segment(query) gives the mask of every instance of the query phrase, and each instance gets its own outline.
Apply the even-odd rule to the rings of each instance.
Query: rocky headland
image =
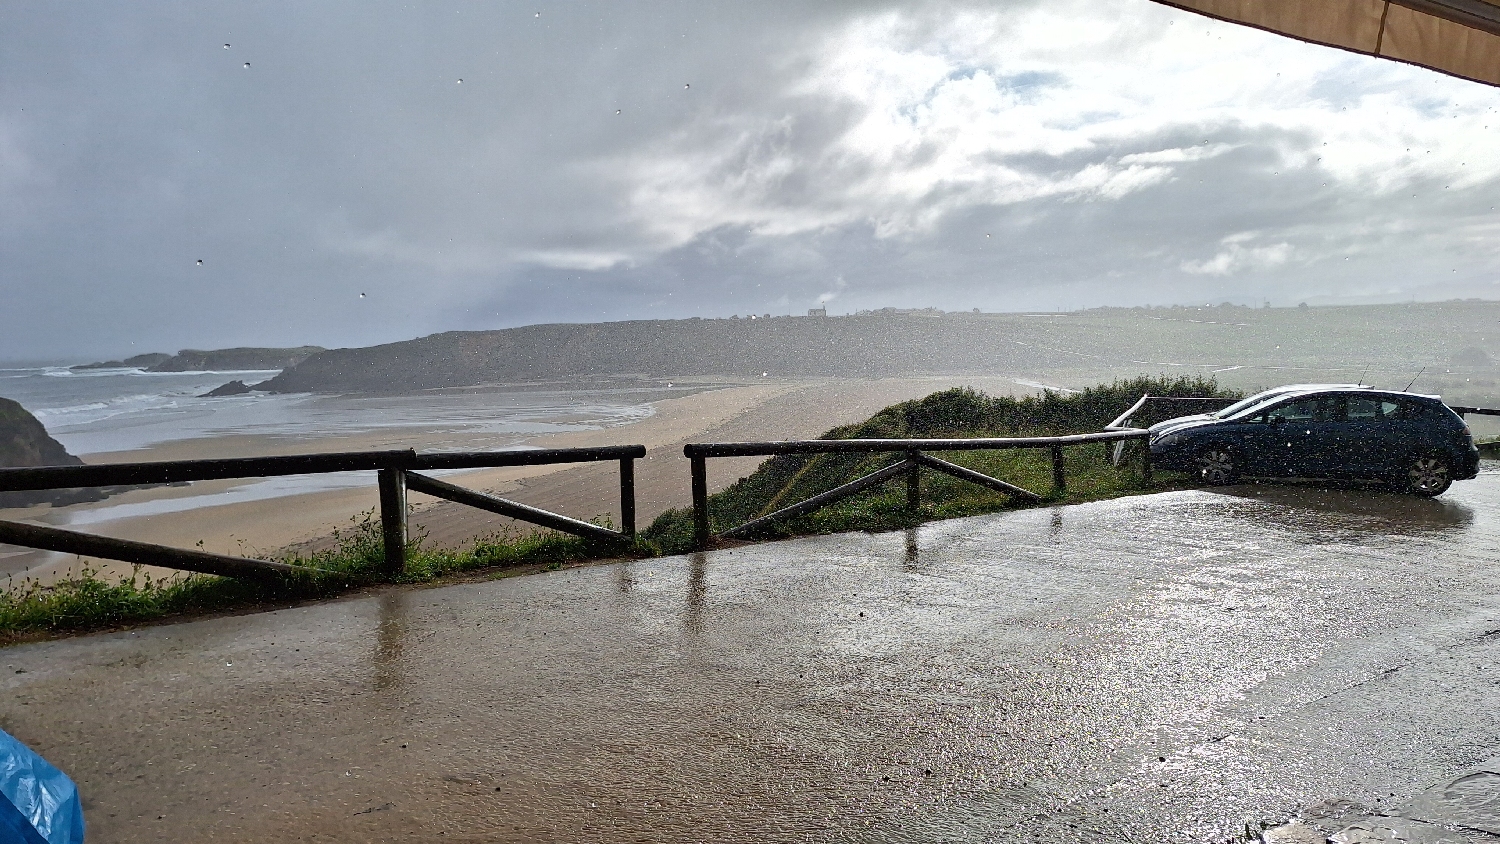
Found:
[[[325,350],[317,345],[289,348],[240,347],[214,350],[183,349],[173,356],[163,353],[149,353],[121,360],[99,362],[73,366],[72,370],[84,370],[110,368],[140,368],[150,372],[233,371],[285,369]]]
[[[65,447],[49,435],[42,423],[16,401],[0,397],[0,467],[27,467],[83,464],[80,459],[68,453]],[[22,507],[40,503],[71,503],[101,498],[100,493],[90,490],[45,490],[39,491],[0,492],[0,507]]]

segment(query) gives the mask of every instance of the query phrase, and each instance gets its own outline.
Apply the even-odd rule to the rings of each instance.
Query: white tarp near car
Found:
[[[1500,4],[1489,0],[1170,0],[1158,0],[1166,5],[1316,43],[1426,67],[1463,78],[1500,86]]]

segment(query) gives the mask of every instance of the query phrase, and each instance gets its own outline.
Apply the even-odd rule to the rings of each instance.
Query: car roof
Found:
[[[1285,398],[1304,395],[1324,393],[1355,393],[1393,396],[1407,398],[1415,398],[1433,401],[1442,401],[1439,395],[1420,394],[1397,390],[1380,390],[1368,385],[1294,385],[1286,390]]]

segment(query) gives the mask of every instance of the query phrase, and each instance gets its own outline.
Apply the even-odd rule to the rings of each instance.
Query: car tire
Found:
[[[1229,485],[1238,481],[1241,467],[1238,455],[1228,447],[1223,445],[1210,445],[1197,452],[1194,462],[1199,479],[1211,486]]]
[[[1421,497],[1432,497],[1442,494],[1452,485],[1452,472],[1450,463],[1443,455],[1431,454],[1414,459],[1408,466],[1404,481],[1407,491]]]

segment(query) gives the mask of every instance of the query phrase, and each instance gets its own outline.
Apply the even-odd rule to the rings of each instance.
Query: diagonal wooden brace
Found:
[[[8,521],[0,521],[0,542],[45,550],[236,578],[274,579],[278,576],[328,572],[322,570],[269,561],[250,559],[177,548]]]
[[[978,472],[929,455],[918,453],[911,459],[923,466],[994,490],[999,492],[1026,500],[1032,503],[1039,503],[1043,501],[1042,497],[1030,491]]]
[[[629,537],[596,525],[505,499],[471,490],[408,471],[405,475],[406,487],[411,490],[571,534],[618,544],[631,542]]]
[[[730,537],[750,532],[759,527],[778,520],[790,518],[817,510],[826,505],[850,496],[904,474],[915,467],[910,459],[898,462],[878,471],[798,503],[750,521],[724,532],[723,536]]]

